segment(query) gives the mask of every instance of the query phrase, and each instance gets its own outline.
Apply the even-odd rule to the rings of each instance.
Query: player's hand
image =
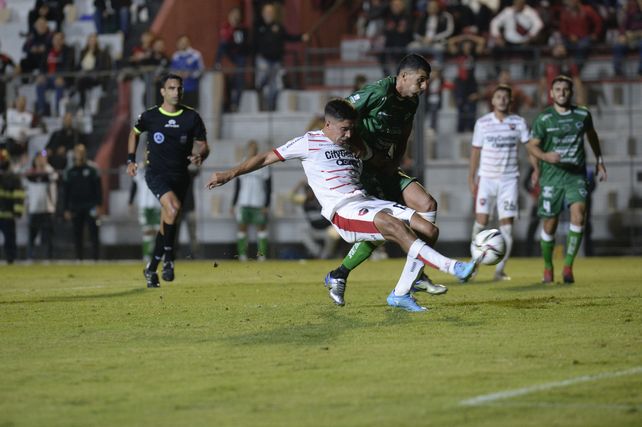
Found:
[[[544,153],[544,161],[548,162],[553,164],[560,163],[561,159],[561,155],[557,152],[551,151],[552,152],[548,152]]]
[[[212,173],[206,185],[206,188],[211,189],[221,186],[228,182],[233,178],[232,174],[226,171],[227,172],[216,172]]]
[[[201,166],[203,159],[201,155],[199,154],[194,154],[190,156],[187,156],[191,163],[197,166]]]
[[[602,182],[607,180],[607,174],[605,166],[603,163],[598,163],[596,166],[596,176],[598,177],[598,181]]]
[[[132,177],[136,176],[138,167],[136,163],[134,162],[132,162],[127,164],[127,174]]]

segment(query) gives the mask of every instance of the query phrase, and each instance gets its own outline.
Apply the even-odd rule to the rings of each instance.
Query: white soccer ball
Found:
[[[500,262],[504,258],[506,247],[505,242],[499,230],[495,229],[490,229],[482,231],[476,235],[471,244],[471,256],[481,264],[488,265],[494,265]]]

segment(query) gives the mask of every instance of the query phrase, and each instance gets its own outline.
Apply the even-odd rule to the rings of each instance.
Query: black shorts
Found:
[[[165,194],[171,191],[177,196],[178,200],[182,203],[185,197],[189,184],[189,174],[183,174],[179,175],[173,174],[157,174],[146,171],[145,178],[147,185],[157,199],[160,199]]]

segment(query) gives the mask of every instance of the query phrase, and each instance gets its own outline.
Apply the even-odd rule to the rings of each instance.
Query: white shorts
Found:
[[[376,228],[374,222],[375,215],[382,211],[408,224],[415,211],[407,207],[393,202],[381,200],[373,197],[367,196],[351,201],[337,209],[332,219],[332,224],[339,234],[346,242],[351,243],[362,241],[381,241],[385,240],[383,236]]]
[[[489,214],[496,204],[497,205],[498,219],[517,217],[518,209],[518,177],[504,178],[497,178],[479,177],[479,182],[476,199],[475,208],[475,213],[484,214]]]

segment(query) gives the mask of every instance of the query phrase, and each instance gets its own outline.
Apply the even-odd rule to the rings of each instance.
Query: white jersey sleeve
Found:
[[[294,138],[287,142],[281,146],[274,149],[274,153],[283,161],[290,159],[302,159],[306,158],[309,152],[309,144],[307,134]]]

